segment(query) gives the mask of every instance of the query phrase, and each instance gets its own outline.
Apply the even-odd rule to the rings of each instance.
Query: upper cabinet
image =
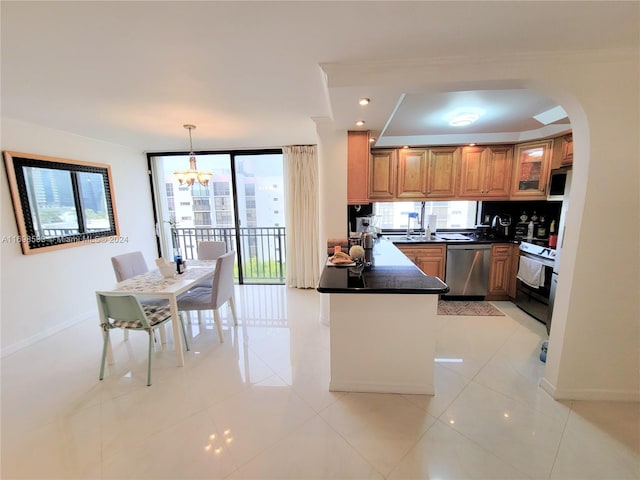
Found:
[[[570,134],[562,137],[554,138],[553,155],[551,169],[553,169],[570,166],[573,164],[573,144],[572,135]]]
[[[460,149],[457,147],[440,147],[428,149],[427,191],[426,198],[451,198],[457,196],[457,186],[458,180],[457,175]]]
[[[413,149],[409,148],[372,151],[369,168],[370,172],[369,198],[373,200],[404,200],[408,199],[421,200],[429,198],[446,199],[455,197],[457,193],[457,179],[459,155],[459,149],[455,147],[439,147],[427,149]]]
[[[547,195],[547,186],[552,156],[553,140],[538,141],[515,146],[513,177],[511,196],[512,199],[525,199],[529,200],[546,199]]]
[[[573,164],[573,142],[572,135],[568,135],[562,138],[561,161],[561,166],[568,166]]]
[[[547,186],[551,169],[566,165],[572,157],[571,134],[554,139],[543,140],[516,145],[500,145],[482,146],[385,149],[374,149],[368,157],[368,201],[421,200],[454,200],[458,199],[473,200],[535,200],[547,198]],[[353,199],[350,178],[350,203],[364,203]],[[351,150],[350,145],[350,176],[352,171]],[[360,168],[356,173],[365,169]]]
[[[428,161],[426,149],[407,149],[399,149],[398,160],[398,165],[397,192],[396,196],[400,199],[420,199],[427,196],[427,175]]]
[[[512,163],[512,146],[493,146],[489,147],[463,147],[461,157],[460,191],[459,198],[478,199],[490,198],[495,199],[508,199],[510,194]]]
[[[375,150],[371,152],[369,164],[369,200],[393,200],[396,195],[397,151],[394,148],[384,150]]]
[[[348,161],[347,178],[347,196],[348,204],[364,204],[369,202],[368,192],[369,170],[369,132],[365,131],[350,131],[348,134],[348,148],[347,157]]]

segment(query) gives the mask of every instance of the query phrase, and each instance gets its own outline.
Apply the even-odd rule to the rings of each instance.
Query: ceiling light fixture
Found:
[[[358,120],[356,123],[357,126],[363,126],[365,123],[366,122],[362,120]]]
[[[361,98],[358,100],[359,105],[364,106],[368,105],[370,103],[370,99],[365,97]]]
[[[456,116],[449,121],[449,125],[456,127],[467,126],[475,122],[479,117],[479,115],[474,113],[465,113]]]
[[[193,150],[192,141],[192,130],[196,128],[196,125],[186,124],[182,126],[189,131],[189,138],[190,146],[189,161],[190,165],[188,170],[179,170],[174,172],[174,176],[178,181],[180,185],[185,184],[188,186],[192,186],[196,180],[203,186],[207,186],[212,175],[212,172],[208,171],[197,171],[196,158]]]

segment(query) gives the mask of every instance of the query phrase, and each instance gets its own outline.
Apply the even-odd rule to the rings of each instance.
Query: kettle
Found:
[[[495,215],[492,220],[491,228],[494,233],[499,236],[505,238],[509,237],[509,228],[511,225],[511,215]]]

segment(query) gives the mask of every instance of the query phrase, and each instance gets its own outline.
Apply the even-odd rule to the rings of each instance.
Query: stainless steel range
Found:
[[[520,262],[517,282],[515,303],[520,308],[541,322],[545,324],[549,333],[553,305],[550,301],[556,252],[554,249],[522,241],[520,245]],[[531,270],[536,271],[536,267],[540,269],[539,278],[532,282],[527,275]],[[522,258],[528,259],[523,261]]]

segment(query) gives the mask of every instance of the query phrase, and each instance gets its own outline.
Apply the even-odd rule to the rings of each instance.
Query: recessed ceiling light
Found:
[[[360,120],[356,122],[356,125],[359,126],[363,126],[365,123],[365,121],[361,120]]]
[[[370,103],[370,99],[365,97],[361,98],[358,100],[359,105],[364,106],[369,104]]]
[[[449,121],[449,125],[456,127],[467,126],[475,122],[479,117],[479,115],[474,113],[465,113],[456,116]]]

